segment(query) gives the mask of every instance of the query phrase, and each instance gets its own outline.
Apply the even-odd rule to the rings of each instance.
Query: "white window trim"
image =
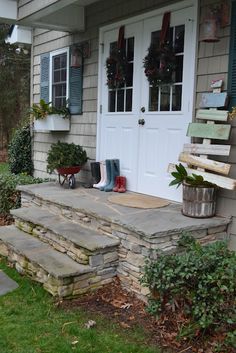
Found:
[[[70,99],[69,98],[69,47],[65,47],[67,48],[64,48],[50,52],[50,56],[49,73],[49,102],[52,102],[52,64],[53,60],[52,60],[54,56],[66,53],[67,55],[67,68],[66,87],[66,100]]]

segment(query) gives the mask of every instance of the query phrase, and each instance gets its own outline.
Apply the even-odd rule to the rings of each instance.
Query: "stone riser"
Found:
[[[62,253],[66,254],[71,258],[77,262],[85,265],[89,265],[92,267],[96,267],[96,269],[110,268],[111,267],[116,268],[118,263],[117,247],[109,247],[92,252],[86,249],[77,246],[67,239],[63,238],[47,229],[41,226],[33,224],[29,222],[19,219],[16,216],[15,221],[15,226],[19,229],[33,236],[38,238],[51,246],[56,250]]]
[[[141,286],[139,281],[140,279],[146,258],[153,259],[157,258],[157,250],[161,250],[167,254],[176,252],[177,248],[177,243],[182,233],[182,229],[172,232],[165,232],[165,234],[161,234],[157,237],[144,239],[141,235],[127,229],[110,221],[99,218],[84,211],[83,212],[67,207],[63,207],[55,203],[51,203],[34,196],[34,197],[23,192],[22,196],[23,206],[27,207],[32,204],[48,209],[53,213],[64,217],[75,222],[104,234],[113,235],[121,240],[118,253],[119,257],[119,262],[117,270],[117,274],[125,288],[134,292],[140,297],[144,297],[148,293],[147,289]],[[195,230],[189,229],[191,235],[197,239],[203,244],[214,242],[228,237],[227,230],[227,225],[222,225],[212,228],[207,228]]]
[[[110,283],[116,275],[116,270],[112,267],[104,269],[97,270],[86,274],[81,274],[80,276],[76,276],[68,277],[60,279],[56,278],[48,273],[40,266],[36,262],[31,261],[25,256],[21,254],[15,252],[11,247],[0,241],[0,255],[7,258],[9,262],[11,262],[19,273],[26,275],[31,278],[35,281],[41,283],[48,292],[54,296],[63,297],[75,297],[85,293],[89,291],[95,290],[101,287],[106,284]]]

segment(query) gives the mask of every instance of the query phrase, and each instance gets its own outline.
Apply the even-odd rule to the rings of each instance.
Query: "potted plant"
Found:
[[[48,152],[47,163],[47,172],[52,173],[56,170],[59,176],[59,182],[62,186],[66,180],[69,182],[69,187],[74,189],[75,185],[75,179],[74,174],[78,173],[83,165],[87,162],[88,159],[86,151],[79,145],[73,143],[69,143],[63,142],[58,141],[57,143],[53,143],[50,148]]]
[[[59,108],[54,107],[51,103],[46,103],[42,98],[38,104],[33,104],[30,110],[31,115],[34,119],[34,131],[70,131],[70,122],[69,118],[70,116],[69,111],[67,107]]]
[[[207,181],[200,175],[194,174],[188,175],[187,171],[181,163],[175,166],[177,170],[171,173],[174,178],[169,185],[171,186],[176,185],[178,188],[181,184],[183,187],[183,202],[182,213],[187,216],[197,218],[206,218],[213,217],[216,212],[216,203],[217,189],[217,185],[214,184]]]

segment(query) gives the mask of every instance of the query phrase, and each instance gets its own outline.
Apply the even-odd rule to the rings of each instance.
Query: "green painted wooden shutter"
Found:
[[[82,108],[83,88],[83,65],[79,68],[70,67],[69,74],[69,107],[71,115],[82,114]]]
[[[236,105],[236,4],[235,0],[232,4],[232,8],[231,27],[231,39],[230,48],[229,69],[229,89],[228,89],[230,97],[230,108],[231,108]]]
[[[40,98],[43,99],[47,104],[49,101],[49,69],[50,59],[50,55],[49,53],[45,53],[41,55],[41,62],[40,60],[41,65],[40,84]]]

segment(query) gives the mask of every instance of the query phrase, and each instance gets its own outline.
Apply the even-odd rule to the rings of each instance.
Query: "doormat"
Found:
[[[151,209],[164,207],[170,204],[170,202],[164,199],[163,199],[156,197],[145,195],[133,193],[127,194],[121,194],[110,196],[107,200],[113,203],[123,206],[124,206],[136,208],[147,209]]]
[[[0,269],[0,296],[4,295],[18,288],[18,284],[10,278],[2,271]]]

